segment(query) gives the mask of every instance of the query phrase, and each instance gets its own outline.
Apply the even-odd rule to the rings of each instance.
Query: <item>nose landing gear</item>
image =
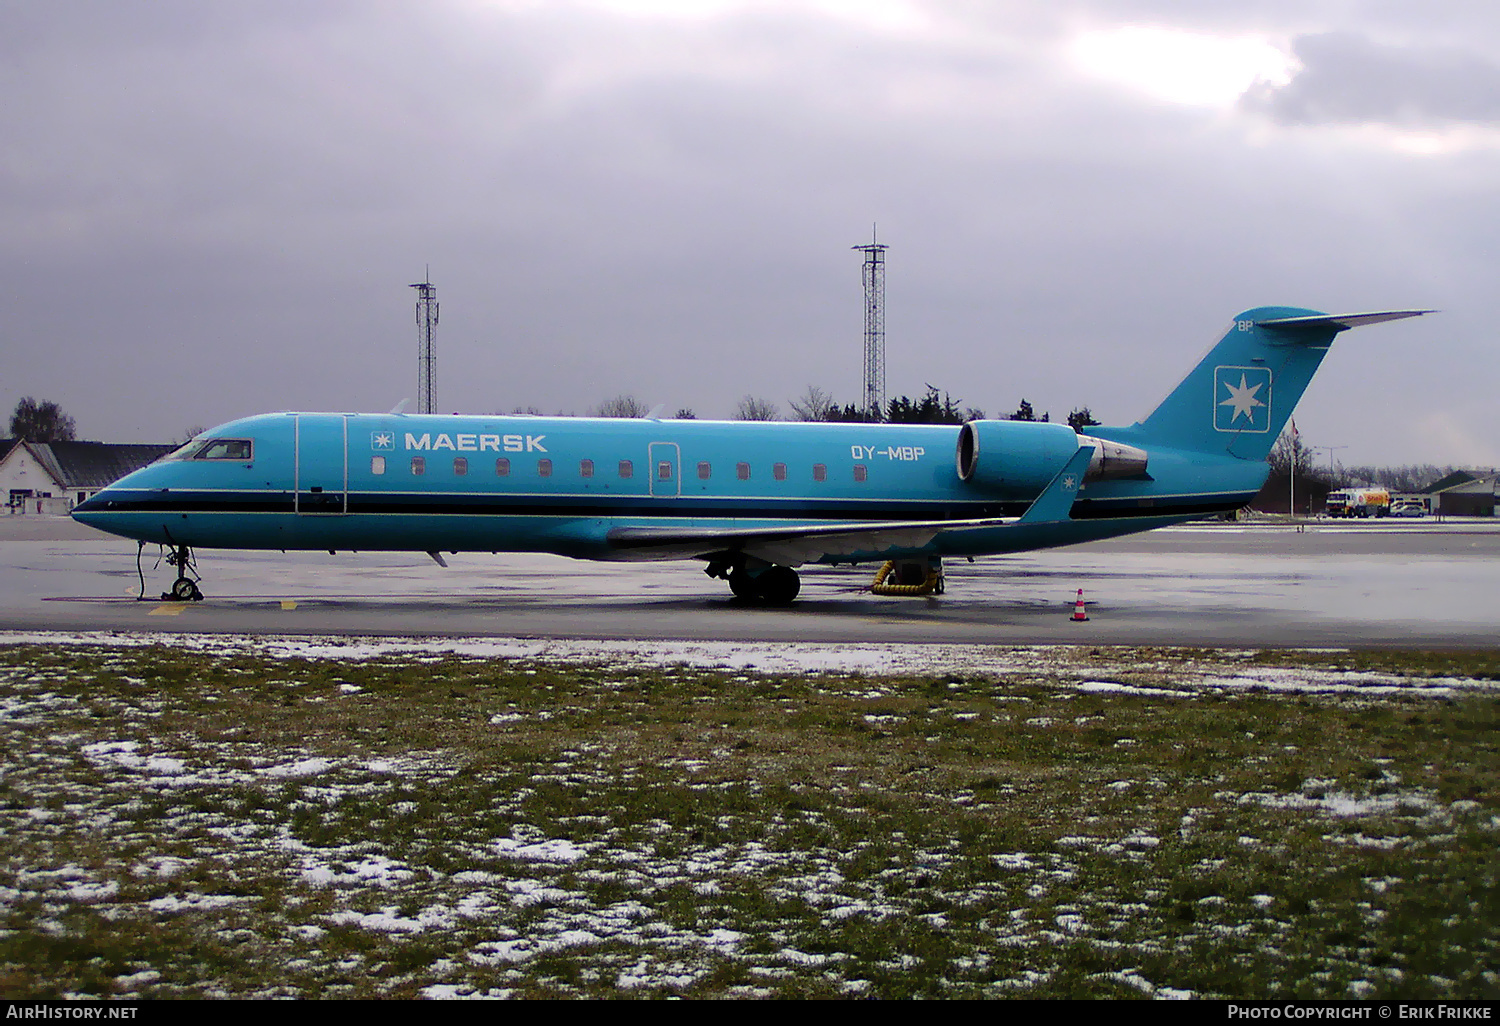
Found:
[[[184,545],[177,545],[165,556],[167,564],[177,568],[178,574],[169,591],[161,593],[160,600],[181,602],[202,601],[204,596],[197,583],[200,578],[196,571],[196,563],[189,547]],[[137,566],[141,581],[140,596],[145,597],[144,578],[141,572],[140,559],[145,543],[141,542],[138,548]]]
[[[163,593],[162,598],[166,600],[181,601],[201,601],[204,597],[200,589],[195,581],[185,576],[176,579],[173,584],[170,593]]]

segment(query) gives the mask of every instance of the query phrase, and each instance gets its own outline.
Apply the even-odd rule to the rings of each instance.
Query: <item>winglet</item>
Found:
[[[398,404],[389,411],[389,415],[400,416],[404,415],[404,411],[411,401],[410,398],[403,398]]]
[[[1016,524],[1033,524],[1041,522],[1067,521],[1088,467],[1095,451],[1093,445],[1080,447],[1077,451],[1019,519]]]

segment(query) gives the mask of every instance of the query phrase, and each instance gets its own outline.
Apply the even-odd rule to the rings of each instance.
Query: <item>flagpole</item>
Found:
[[[1291,456],[1289,479],[1289,514],[1295,519],[1295,467],[1298,444],[1298,435],[1294,418],[1290,420],[1292,433]]]

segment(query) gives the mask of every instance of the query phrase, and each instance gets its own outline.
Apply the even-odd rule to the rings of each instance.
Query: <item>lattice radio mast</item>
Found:
[[[886,410],[885,330],[885,250],[889,247],[877,243],[875,229],[872,225],[872,244],[851,247],[865,254],[862,272],[865,302],[864,391],[864,408],[872,421],[884,421]]]
[[[418,300],[416,306],[416,320],[418,328],[418,413],[426,414],[434,412],[435,396],[435,361],[434,332],[439,320],[439,305],[436,299],[436,288],[430,281],[430,266],[422,283],[414,283],[410,287],[418,290]]]

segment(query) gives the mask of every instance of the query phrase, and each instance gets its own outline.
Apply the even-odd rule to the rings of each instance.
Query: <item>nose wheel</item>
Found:
[[[182,602],[201,601],[204,596],[198,585],[195,561],[188,546],[178,545],[165,557],[168,564],[177,568],[178,576],[172,585],[170,591],[162,593],[161,600]]]
[[[195,581],[186,577],[179,577],[174,581],[170,593],[164,594],[162,598],[178,601],[200,601],[204,598],[201,590]]]

